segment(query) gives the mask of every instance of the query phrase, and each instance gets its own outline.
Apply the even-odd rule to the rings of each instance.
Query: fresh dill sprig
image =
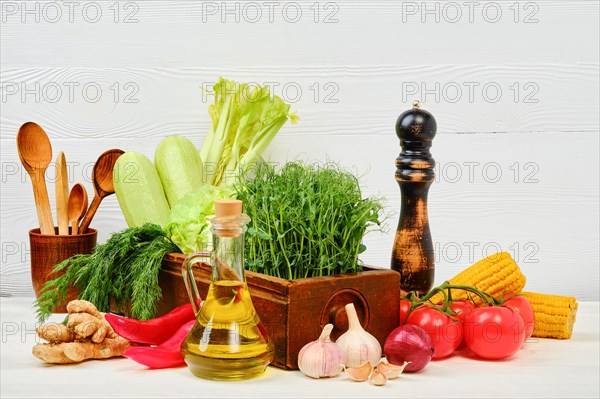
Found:
[[[162,260],[166,253],[175,252],[179,249],[168,240],[157,238],[147,244],[143,251],[138,251],[129,264],[129,273],[125,278],[130,282],[128,288],[128,296],[131,300],[131,314],[142,320],[150,319],[156,315],[157,311],[157,305],[162,296],[162,291],[158,283],[158,275],[162,264]]]
[[[45,321],[52,313],[56,304],[64,304],[69,286],[80,287],[88,278],[90,267],[94,254],[87,254],[85,255],[75,255],[68,259],[56,265],[53,269],[53,273],[65,271],[63,275],[47,282],[45,284],[40,291],[40,295],[35,302],[37,319],[41,322]]]
[[[79,299],[91,301],[101,312],[110,312],[112,303],[120,310],[127,309],[130,316],[142,320],[150,319],[156,315],[157,303],[163,295],[157,280],[163,256],[172,252],[180,252],[176,245],[169,240],[160,226],[153,224],[148,224],[128,229],[113,234],[105,244],[98,245],[92,254],[74,256],[55,266],[54,272],[66,271],[63,275],[46,283],[42,289],[40,297],[35,301],[37,318],[42,323],[52,314],[53,306],[65,303],[67,290],[71,285],[80,290]]]

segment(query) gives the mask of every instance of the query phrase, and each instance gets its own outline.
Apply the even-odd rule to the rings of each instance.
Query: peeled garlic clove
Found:
[[[395,365],[382,361],[377,365],[377,369],[380,373],[384,374],[387,379],[394,379],[398,377],[402,373],[404,369],[410,362],[406,362],[402,365]]]
[[[382,353],[381,346],[375,337],[364,330],[359,320],[353,303],[348,303],[345,308],[348,318],[349,327],[348,331],[338,338],[336,342],[343,352],[345,357],[345,367],[354,368],[358,367],[366,362],[369,362],[374,365],[380,361]]]
[[[379,386],[383,386],[387,382],[388,378],[382,373],[376,370],[375,369],[369,378],[369,382],[374,385]]]
[[[350,368],[346,368],[346,373],[352,380],[357,381],[366,381],[372,373],[373,368],[370,362],[367,362],[359,367]]]
[[[344,366],[344,356],[342,351],[336,344],[331,341],[330,335],[334,325],[328,323],[324,328],[318,340],[306,344],[300,351],[298,355],[298,366],[301,372],[308,376],[313,378],[328,377],[334,377],[340,374]]]

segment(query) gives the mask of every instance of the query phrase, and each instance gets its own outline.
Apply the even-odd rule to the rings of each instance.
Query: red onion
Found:
[[[414,372],[423,369],[430,361],[434,352],[433,343],[428,333],[418,326],[406,324],[395,329],[390,333],[385,342],[384,349],[385,355],[389,363],[397,365],[402,365],[405,361],[410,362],[403,371],[410,372]]]

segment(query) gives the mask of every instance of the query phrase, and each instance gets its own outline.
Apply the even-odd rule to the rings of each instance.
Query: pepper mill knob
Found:
[[[413,108],[402,113],[398,118],[396,124],[396,133],[399,139],[409,141],[432,141],[436,134],[437,124],[435,119],[432,114],[427,111],[420,109],[420,102],[416,99],[413,103]]]
[[[433,286],[435,262],[433,244],[429,224],[427,206],[427,199],[429,187],[435,178],[435,162],[429,151],[432,141],[436,134],[437,124],[433,115],[426,111],[421,109],[419,101],[414,101],[412,109],[403,112],[398,118],[396,124],[396,133],[399,139],[402,150],[396,161],[396,171],[395,176],[401,191],[401,210],[392,253],[391,268],[399,272],[401,276],[401,288],[406,291],[417,291],[424,294]]]

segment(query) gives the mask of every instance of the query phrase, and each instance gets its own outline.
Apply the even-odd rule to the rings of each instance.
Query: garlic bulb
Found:
[[[350,303],[344,306],[348,317],[349,327],[348,331],[338,338],[336,343],[343,351],[345,358],[345,366],[351,368],[360,366],[369,361],[373,366],[379,363],[382,353],[381,346],[375,337],[364,330],[359,321],[354,305]]]
[[[313,378],[328,377],[334,377],[340,374],[344,366],[344,356],[342,351],[336,344],[331,341],[330,336],[333,328],[333,324],[327,324],[324,328],[318,340],[306,344],[300,351],[298,355],[298,365],[301,372],[308,376]]]

